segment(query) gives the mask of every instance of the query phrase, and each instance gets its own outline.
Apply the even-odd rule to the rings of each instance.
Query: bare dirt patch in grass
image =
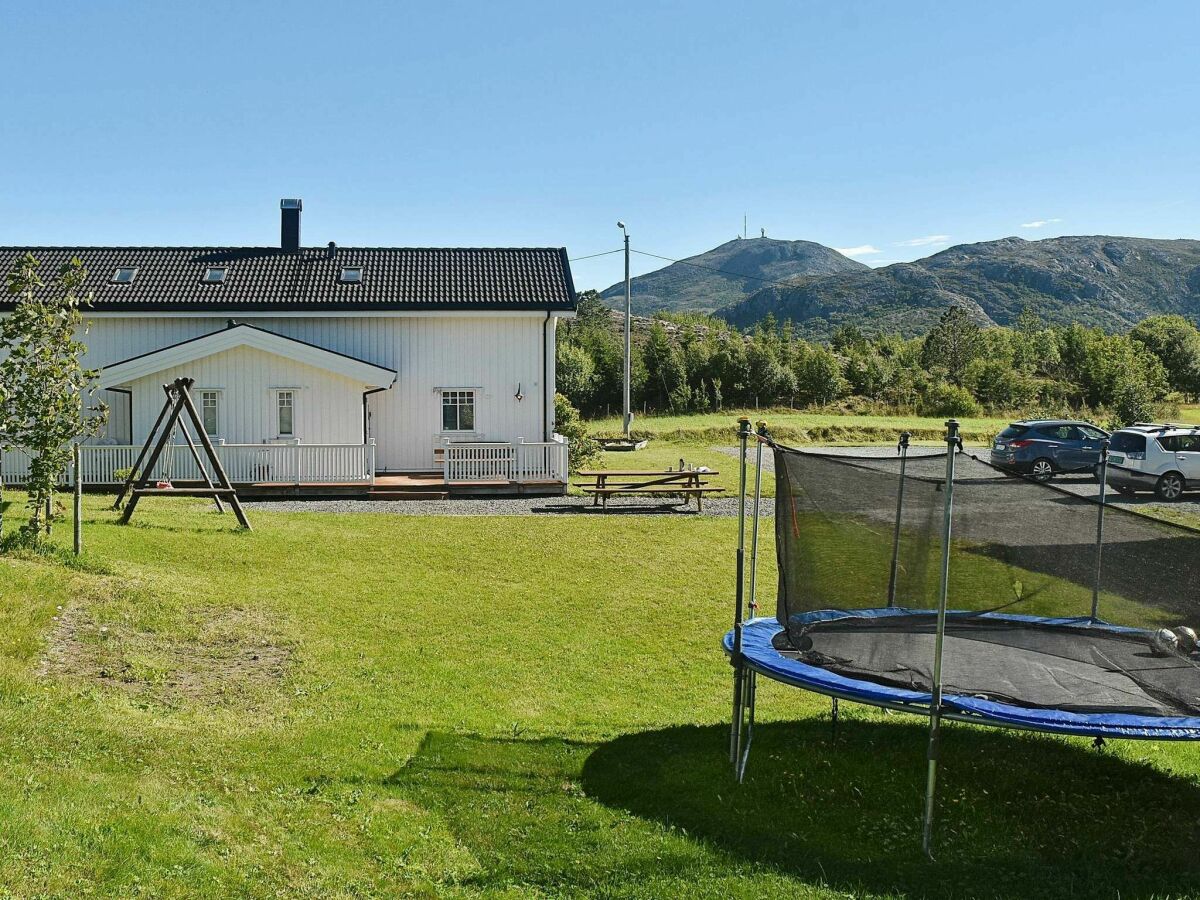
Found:
[[[89,681],[125,691],[133,696],[175,706],[199,703],[221,705],[252,703],[284,678],[292,650],[269,639],[257,617],[243,610],[220,610],[203,617],[186,633],[164,634],[119,623],[101,624],[86,606],[72,607],[60,611],[38,671],[40,676]]]

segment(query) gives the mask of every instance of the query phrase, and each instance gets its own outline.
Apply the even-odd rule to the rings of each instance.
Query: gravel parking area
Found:
[[[593,506],[590,498],[576,497],[552,497],[548,498],[507,498],[389,501],[349,499],[341,500],[296,500],[244,501],[251,511],[314,512],[339,514],[368,513],[426,516],[524,516],[530,515],[649,516],[696,516],[695,504],[683,506],[667,498],[663,504],[655,504],[636,498],[615,498],[609,501],[608,511]],[[705,499],[703,516],[730,517],[738,514],[738,500],[732,496]],[[761,513],[767,516],[775,514],[773,501],[763,499]]]

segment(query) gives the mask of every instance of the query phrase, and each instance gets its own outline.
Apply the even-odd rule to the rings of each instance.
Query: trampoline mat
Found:
[[[965,613],[949,613],[947,619],[942,668],[943,694],[985,699],[1029,708],[1088,713],[1104,712],[1156,716],[1192,716],[1200,714],[1200,655],[1156,655],[1150,648],[1148,632],[1105,625]],[[822,619],[809,614],[793,617],[789,628],[776,636],[776,648],[785,656],[844,676],[892,687],[927,692],[931,690],[936,617],[932,612],[885,610],[838,614]]]

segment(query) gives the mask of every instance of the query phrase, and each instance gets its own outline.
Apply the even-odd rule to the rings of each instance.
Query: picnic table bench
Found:
[[[703,495],[724,491],[721,487],[713,486],[704,476],[719,475],[716,471],[679,470],[675,471],[647,470],[583,470],[578,473],[579,478],[588,480],[575,482],[585,493],[593,496],[593,506],[601,505],[603,509],[607,510],[607,501],[611,496],[624,495],[679,496],[686,506],[694,496],[697,506],[697,512],[701,512]]]

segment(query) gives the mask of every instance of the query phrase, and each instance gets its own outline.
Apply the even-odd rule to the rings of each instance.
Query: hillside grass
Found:
[[[730,620],[736,520],[701,517],[423,517],[266,512],[249,506],[254,532],[241,534],[200,500],[144,500],[131,527],[119,526],[104,497],[85,497],[86,554],[77,565],[32,554],[0,561],[0,896],[77,897],[662,897],[1155,896],[1192,894],[1200,874],[1200,749],[1190,744],[1114,742],[1100,752],[1081,740],[991,731],[953,723],[945,729],[935,864],[918,854],[926,735],[922,721],[845,703],[836,737],[830,732],[827,700],[761,681],[760,723],[745,785],[734,784],[726,760],[730,669],[717,645]],[[774,582],[769,528],[759,562],[760,585]],[[70,527],[58,526],[53,544],[69,542]],[[876,578],[850,565],[851,581]]]
[[[666,441],[731,444],[735,442],[738,417],[746,416],[754,423],[765,419],[772,435],[780,441],[798,444],[847,444],[896,442],[902,431],[909,431],[916,441],[936,441],[945,435],[945,417],[869,415],[808,412],[790,410],[756,410],[750,409],[686,415],[656,415],[634,418],[633,432],[636,436]],[[963,438],[973,443],[984,443],[1007,426],[1013,419],[1000,417],[980,417],[959,419]],[[589,421],[589,430],[600,437],[620,435],[622,424],[618,417]]]

